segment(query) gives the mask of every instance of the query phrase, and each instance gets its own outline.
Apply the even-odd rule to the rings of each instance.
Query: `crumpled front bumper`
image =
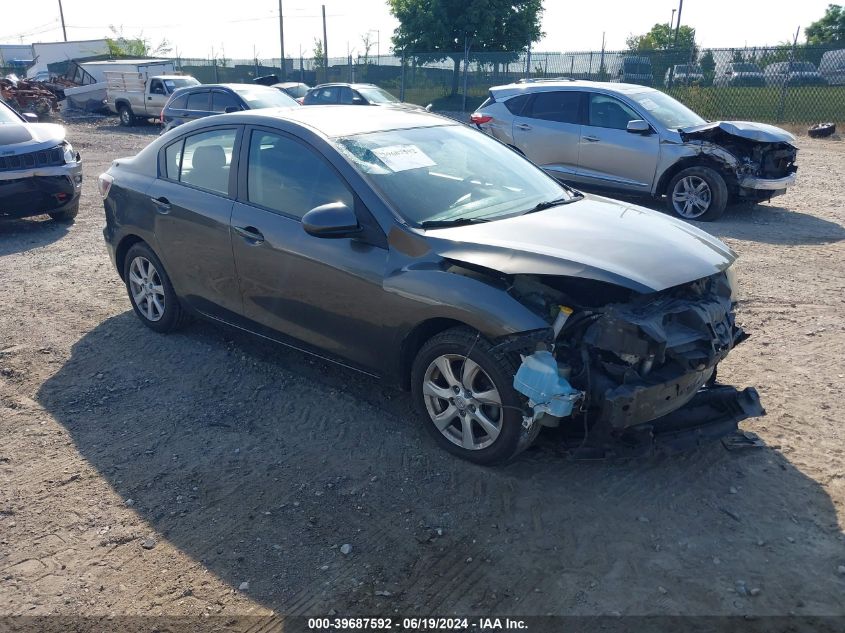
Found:
[[[59,211],[75,203],[81,195],[82,183],[82,169],[81,160],[66,165],[0,172],[0,217],[25,217]]]
[[[793,185],[796,180],[796,174],[792,173],[785,177],[777,179],[770,179],[754,177],[745,177],[739,183],[740,187],[747,189],[751,189],[761,191],[775,191],[784,190]]]

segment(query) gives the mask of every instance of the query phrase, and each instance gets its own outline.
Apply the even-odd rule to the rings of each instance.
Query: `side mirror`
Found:
[[[429,103],[426,107],[425,105],[425,110],[429,112],[432,111],[433,105],[433,103]]]
[[[332,238],[348,237],[361,230],[354,212],[343,202],[335,202],[316,207],[307,212],[302,219],[302,224],[306,233],[315,237]]]
[[[643,120],[632,120],[627,123],[626,128],[629,133],[644,134],[650,133],[651,129],[650,125],[647,121]]]
[[[227,106],[224,111],[226,113],[232,113],[241,111],[241,108],[237,106]]]
[[[38,121],[38,117],[36,114],[29,112],[25,112],[21,114],[27,122],[30,123],[37,123]]]

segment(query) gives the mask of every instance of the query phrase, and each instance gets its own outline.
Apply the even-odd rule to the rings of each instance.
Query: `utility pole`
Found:
[[[282,0],[279,0],[279,19],[280,41],[280,50],[281,56],[280,60],[281,72],[281,79],[283,82],[286,78],[285,55],[284,37],[283,16]]]
[[[65,23],[62,4],[62,0],[58,0],[59,7],[63,33],[64,41],[67,42],[67,36]]]
[[[324,81],[328,81],[328,65],[327,42],[326,15],[325,9],[325,5],[322,5],[323,36],[323,45],[324,67]]]
[[[679,0],[678,16],[674,34],[673,47],[674,49],[677,45],[677,41],[679,32],[679,28],[681,23],[681,17],[683,5],[683,0]]]
[[[671,17],[669,25],[670,30],[671,30],[674,24],[674,19],[677,9],[672,9]]]

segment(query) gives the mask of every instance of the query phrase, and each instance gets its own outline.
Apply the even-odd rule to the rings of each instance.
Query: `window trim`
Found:
[[[566,125],[584,125],[587,120],[587,109],[585,104],[588,104],[589,92],[581,89],[556,89],[554,90],[545,90],[532,93],[529,99],[524,105],[519,116],[533,120]],[[538,97],[543,94],[556,93],[561,92],[570,92],[578,94],[578,107],[576,121],[572,122],[557,121],[550,119],[546,119],[536,118],[532,116],[534,104]]]
[[[171,183],[204,193],[230,199],[236,199],[239,167],[239,160],[241,153],[241,146],[245,128],[241,125],[230,125],[216,125],[194,130],[163,146],[158,152],[158,172],[157,179]],[[181,181],[181,175],[182,163],[180,163],[178,176],[175,181],[167,175],[166,150],[178,143],[182,143],[182,152],[184,156],[184,145],[189,137],[221,130],[236,130],[230,165],[228,187],[227,193],[223,193],[206,189]]]
[[[360,200],[354,189],[347,180],[325,155],[312,145],[294,134],[275,128],[265,126],[256,125],[247,126],[243,133],[243,141],[241,147],[241,162],[245,167],[239,171],[239,177],[237,183],[236,201],[242,204],[269,212],[295,221],[301,224],[302,217],[271,208],[249,200],[248,180],[249,164],[249,154],[253,136],[256,132],[272,134],[291,141],[303,147],[304,151],[309,151],[328,166],[351,195],[353,202],[353,210],[358,217],[359,223],[363,223],[359,210]]]
[[[615,101],[634,113],[638,118],[633,120],[644,120],[653,126],[651,120],[642,115],[635,107],[614,95],[602,92],[589,91],[585,93],[588,98],[583,102],[584,112],[584,126],[608,130],[626,131],[626,128],[621,128],[593,125],[590,120],[590,104],[593,96],[601,96]]]

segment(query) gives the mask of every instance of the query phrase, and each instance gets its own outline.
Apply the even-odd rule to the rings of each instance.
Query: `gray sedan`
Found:
[[[481,129],[517,150],[555,177],[585,187],[666,198],[670,211],[685,219],[714,220],[720,217],[728,203],[735,200],[762,201],[785,192],[795,179],[797,151],[792,134],[774,126],[747,122],[708,122],[665,93],[638,85],[572,81],[558,81],[513,84],[491,88],[489,97],[470,118]]]
[[[495,140],[456,122],[427,113],[385,109],[376,118],[369,109],[352,106],[317,106],[285,110],[260,110],[209,117],[181,126],[157,139],[135,157],[119,160],[98,180],[105,207],[107,247],[140,322],[157,332],[169,332],[194,315],[239,328],[409,388],[425,426],[444,449],[482,464],[508,459],[530,445],[542,426],[565,425],[575,432],[589,430],[578,446],[601,450],[614,441],[625,447],[686,438],[693,442],[730,433],[744,417],[763,414],[754,391],[715,384],[715,368],[746,335],[734,320],[732,264],[737,255],[709,234],[651,211],[585,195],[564,186]]]

